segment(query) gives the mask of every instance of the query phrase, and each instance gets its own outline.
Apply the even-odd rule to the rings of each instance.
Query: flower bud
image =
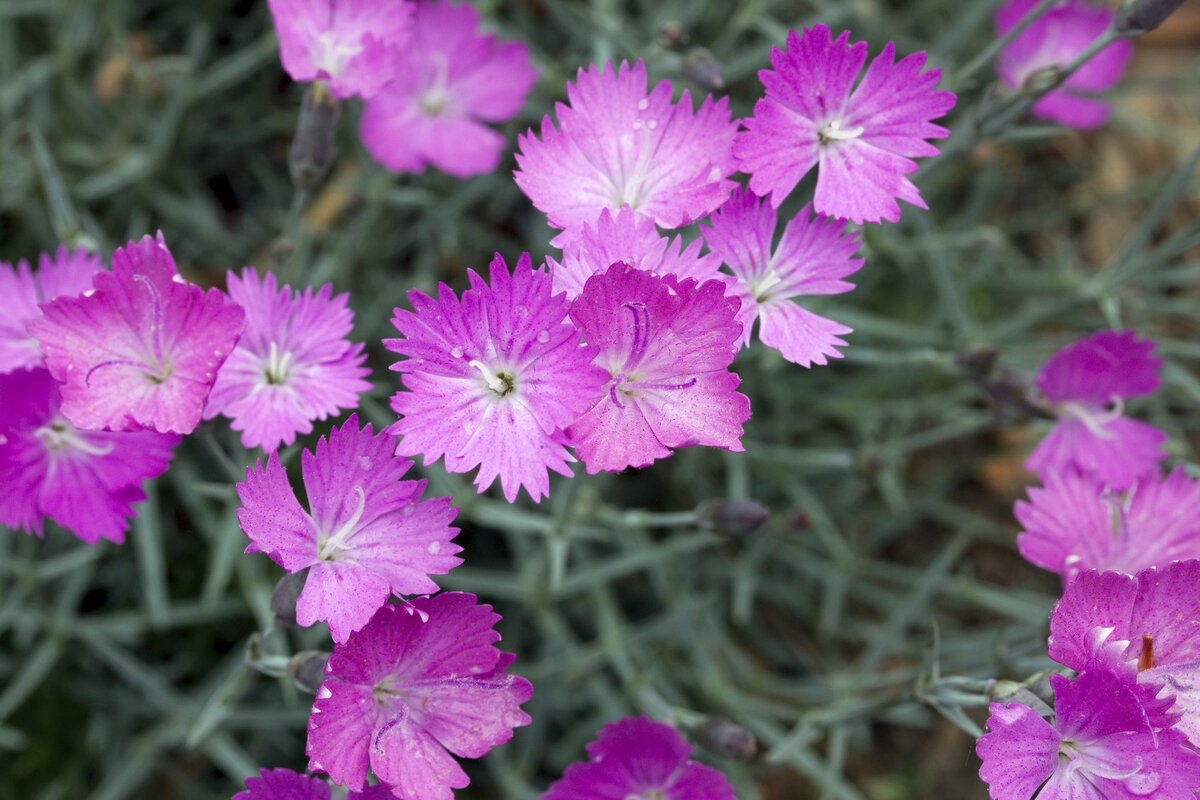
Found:
[[[340,110],[337,101],[323,84],[315,82],[310,84],[303,100],[295,134],[289,153],[289,168],[294,185],[304,191],[310,191],[318,185],[327,173],[332,163],[335,131]]]
[[[287,674],[298,687],[315,694],[324,680],[325,667],[330,654],[326,652],[316,651],[302,651],[292,656],[287,665]]]
[[[272,593],[270,607],[272,613],[279,624],[287,626],[296,626],[296,606],[299,595],[304,587],[308,572],[307,568],[294,573],[288,573],[279,581]]]
[[[723,89],[725,85],[722,69],[720,64],[709,50],[701,47],[691,48],[683,57],[681,67],[683,74],[690,80],[702,89],[711,92]]]
[[[1115,31],[1122,36],[1134,36],[1144,34],[1158,27],[1173,13],[1182,6],[1184,0],[1127,0],[1118,14],[1114,24]]]
[[[698,510],[698,522],[701,527],[723,535],[738,537],[750,534],[762,526],[770,517],[770,510],[761,503],[751,500],[720,499],[702,504]]]
[[[715,755],[726,758],[744,761],[750,760],[758,753],[757,741],[750,731],[726,718],[719,716],[710,716],[689,729],[689,733],[697,744]]]

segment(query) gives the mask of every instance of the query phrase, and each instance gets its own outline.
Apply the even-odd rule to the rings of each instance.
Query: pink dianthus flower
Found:
[[[395,78],[367,103],[361,122],[361,137],[369,153],[385,167],[397,172],[422,171],[428,163],[449,174],[463,177],[490,172],[498,166],[506,140],[485,122],[504,122],[518,113],[538,75],[529,61],[528,49],[522,42],[503,42],[479,32],[479,17],[473,6],[440,0],[417,5],[412,43],[400,52]]]
[[[488,282],[470,270],[470,287],[459,300],[448,286],[440,284],[437,300],[415,290],[408,293],[413,311],[396,309],[393,323],[403,338],[384,340],[385,347],[405,357],[392,368],[402,373],[404,389],[392,397],[392,408],[402,416],[389,430],[399,437],[397,454],[411,456],[423,453],[426,465],[444,457],[446,470],[461,473],[480,466],[474,485],[482,493],[499,477],[506,499],[514,501],[522,485],[535,502],[549,493],[548,470],[570,476],[570,457],[561,431],[587,409],[607,375],[590,364],[596,348],[580,346],[578,332],[566,319],[568,305],[564,294],[552,294],[552,278],[543,270],[533,270],[528,253],[521,256],[512,273],[498,253],[490,265]]]
[[[191,433],[197,426],[218,370],[234,347],[244,323],[244,312],[218,289],[205,290],[183,281],[160,234],[157,240],[148,236],[113,252],[112,272],[96,272],[91,293],[77,297],[61,297],[42,305],[43,316],[29,324],[29,330],[38,341],[53,377],[62,383],[62,415],[78,428],[123,431],[148,429],[164,433]]]
[[[371,98],[395,75],[400,63],[401,48],[406,45],[412,21],[413,4],[405,0],[268,0],[280,46],[281,62],[292,79],[301,82],[326,81],[333,96],[340,98],[355,96]]]
[[[540,800],[626,800],[630,798],[658,798],[662,800],[735,800],[733,789],[720,771],[689,759],[691,748],[674,727],[643,717],[629,717],[605,726],[587,747],[589,761],[571,765]]]
[[[614,215],[606,207],[595,224],[583,223],[579,237],[565,244],[561,262],[549,257],[546,261],[554,278],[554,291],[564,291],[572,300],[581,293],[588,278],[605,271],[615,262],[622,262],[657,275],[673,275],[680,279],[693,278],[699,281],[721,277],[719,259],[710,253],[702,255],[703,241],[698,238],[685,248],[679,235],[669,240],[660,234],[653,220],[635,213],[627,205]]]
[[[0,374],[17,369],[38,367],[44,363],[36,341],[27,331],[27,324],[41,316],[39,305],[58,297],[72,297],[80,295],[91,288],[93,275],[105,268],[102,261],[96,256],[83,249],[70,250],[65,245],[59,247],[54,256],[44,253],[40,255],[36,273],[31,270],[27,261],[20,261],[15,268],[10,264],[0,261],[0,303],[3,307],[3,313],[0,317]]]
[[[1098,663],[1091,663],[1074,681],[1057,674],[1049,678],[1055,695],[1055,720],[1051,724],[1026,705],[993,703],[987,725],[990,732],[978,740],[976,751],[982,761],[980,776],[988,785],[992,800],[1113,800],[1138,797],[1156,800],[1194,800],[1196,788],[1200,788],[1200,754],[1188,746],[1186,737],[1177,728],[1154,729],[1142,705],[1147,695],[1124,671],[1115,672]]]
[[[354,316],[348,305],[348,293],[331,296],[332,288],[328,283],[315,293],[310,286],[300,293],[288,286],[278,287],[275,276],[269,272],[261,280],[254,268],[245,268],[240,279],[231,271],[227,276],[228,295],[246,312],[246,326],[233,352],[219,371],[205,410],[206,419],[222,414],[232,419],[231,428],[242,432],[242,444],[248,448],[262,447],[267,453],[294,442],[297,434],[311,434],[313,420],[321,420],[357,406],[359,394],[370,389],[362,344],[348,342]]]
[[[726,99],[707,98],[695,112],[687,91],[673,104],[671,83],[664,80],[648,93],[646,67],[640,59],[632,66],[624,62],[614,71],[611,63],[579,71],[576,82],[567,84],[568,105],[556,105],[557,127],[545,116],[539,140],[532,130],[518,138],[516,182],[554,228],[565,229],[553,242],[560,247],[576,235],[584,223],[595,223],[604,209],[616,214],[624,205],[670,230],[706,216],[723,202],[734,185],[727,177],[736,170],[730,149],[738,126],[731,119]]]
[[[62,416],[59,388],[47,370],[39,368],[0,375],[0,493],[0,523],[42,535],[44,518],[49,518],[91,545],[102,538],[121,543],[134,513],[133,505],[146,499],[142,484],[166,471],[179,436],[147,432],[111,432],[79,430]]]
[[[702,283],[654,275],[620,262],[588,280],[581,295],[571,306],[571,316],[587,344],[599,350],[595,362],[610,378],[593,396],[591,407],[566,430],[588,472],[619,471],[629,466],[642,467],[671,454],[673,448],[701,445],[741,451],[742,424],[750,417],[750,400],[736,391],[741,379],[728,369],[738,349],[742,329],[736,318],[739,300],[724,296],[725,283],[716,279]]]
[[[421,500],[427,482],[400,480],[412,462],[394,457],[392,441],[386,433],[374,434],[369,424],[361,430],[354,414],[343,425],[318,441],[315,454],[305,449],[301,461],[309,512],[301,508],[277,454],[247,470],[245,481],[236,485],[241,504],[237,517],[251,542],[245,552],[263,552],[289,572],[309,571],[296,605],[296,622],[305,627],[319,620],[328,622],[334,642],[341,642],[365,624],[390,596],[432,592],[438,588],[429,575],[444,574],[462,562],[454,555],[462,549],[451,542],[458,530],[448,526],[456,514],[447,497]]]
[[[514,728],[530,724],[530,717],[519,708],[533,693],[529,681],[506,672],[515,657],[494,647],[500,636],[493,628],[500,617],[469,593],[446,592],[413,600],[411,610],[393,604],[382,607],[365,627],[334,648],[310,716],[307,749],[310,770],[327,772],[334,781],[361,792],[369,768],[403,800],[453,800],[454,790],[469,785],[469,779],[453,756],[476,759],[511,739]]]
[[[846,344],[839,336],[852,332],[850,328],[805,309],[793,301],[797,297],[846,293],[855,287],[843,279],[861,269],[864,259],[853,257],[859,246],[857,235],[845,233],[846,224],[826,217],[812,218],[807,205],[788,223],[777,246],[772,244],[777,224],[777,212],[750,192],[737,191],[710,219],[708,226],[700,228],[710,248],[736,276],[734,295],[740,299],[739,320],[743,326],[741,346],[748,346],[754,321],[759,320],[759,337],[764,344],[779,351],[786,359],[802,366],[825,365],[828,358],[841,358],[837,348]]]
[[[1035,73],[1050,68],[1066,68],[1108,30],[1115,17],[1111,9],[1082,0],[1064,0],[1046,12],[1012,40],[1001,53],[996,62],[996,70],[1002,81],[1011,89],[1019,89]],[[1104,101],[1087,96],[1110,88],[1118,82],[1134,51],[1132,42],[1122,39],[1108,45],[1077,70],[1060,86],[1037,101],[1031,109],[1032,115],[1071,127],[1085,129],[1098,127],[1108,120],[1111,108]],[[1011,0],[996,12],[997,34],[1002,37],[1034,9],[1039,0]]]
[[[1073,469],[1046,474],[1046,486],[1029,488],[1029,499],[1016,502],[1014,513],[1024,529],[1017,539],[1019,551],[1031,563],[1062,574],[1066,583],[1085,570],[1113,570],[1133,575],[1149,567],[1160,567],[1179,559],[1200,558],[1200,484],[1179,467],[1165,478],[1151,472],[1123,492],[1116,492]]]
[[[1059,420],[1026,461],[1025,467],[1040,476],[1076,468],[1119,491],[1127,490],[1137,479],[1155,470],[1167,436],[1152,425],[1123,416],[1124,400],[1153,393],[1160,385],[1161,360],[1153,356],[1155,342],[1136,339],[1132,331],[1102,331],[1066,346],[1049,359],[1036,377],[1036,386],[1046,400],[1053,405]]]
[[[1136,682],[1163,699],[1177,717],[1176,727],[1200,748],[1200,561],[1188,560],[1141,571],[1135,576],[1109,572],[1085,572],[1067,587],[1050,618],[1049,656],[1068,667],[1081,670],[1091,660],[1107,660],[1114,669],[1124,667],[1136,676]],[[1200,766],[1193,785],[1200,789]]]
[[[914,53],[895,63],[895,46],[890,41],[855,86],[867,57],[867,42],[850,43],[847,31],[834,40],[828,27],[818,24],[800,34],[790,31],[785,51],[773,47],[770,57],[773,70],[760,70],[759,77],[766,89],[732,148],[742,171],[751,174],[750,189],[777,207],[813,167],[819,169],[813,203],[816,212],[858,223],[900,220],[899,200],[926,209],[918,190],[906,176],[918,168],[913,158],[937,155],[938,150],[925,140],[947,137],[949,130],[930,122],[950,111],[957,101],[954,93],[934,90],[942,74],[937,68],[922,72],[926,54]]]

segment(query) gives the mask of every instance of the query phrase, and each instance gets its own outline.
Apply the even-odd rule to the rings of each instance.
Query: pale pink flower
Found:
[[[522,255],[511,274],[498,253],[490,266],[488,282],[471,270],[470,287],[459,300],[448,286],[440,284],[437,300],[415,290],[408,293],[413,311],[396,309],[393,323],[403,338],[384,340],[385,347],[405,357],[392,368],[402,373],[404,389],[392,397],[392,408],[402,416],[389,430],[399,437],[397,452],[402,455],[423,455],[427,465],[443,457],[447,471],[461,473],[480,467],[474,484],[481,493],[499,478],[505,496],[511,503],[523,486],[535,502],[550,492],[548,470],[569,476],[571,458],[561,431],[587,409],[607,375],[590,364],[596,348],[580,346],[578,332],[566,319],[568,304],[563,294],[552,295],[551,278],[544,270],[534,270],[527,254]]]
[[[869,50],[866,42],[850,43],[848,30],[834,40],[827,25],[816,25],[800,33],[788,32],[786,51],[773,47],[770,58],[773,69],[758,72],[766,91],[732,148],[742,171],[751,174],[750,189],[777,207],[811,169],[819,169],[812,208],[819,213],[860,223],[900,220],[899,199],[921,208],[926,207],[916,187],[906,176],[918,168],[914,158],[936,155],[939,151],[925,140],[947,137],[949,130],[930,122],[950,111],[957,102],[954,93],[934,90],[942,75],[939,69],[924,70],[925,53],[910,54],[896,63],[894,43],[889,42],[858,80]]]
[[[666,229],[676,228],[706,216],[723,202],[735,184],[727,178],[735,169],[731,148],[737,125],[731,120],[727,100],[707,97],[695,112],[689,92],[684,91],[677,103],[672,101],[672,85],[664,80],[648,92],[645,65],[640,60],[631,66],[624,61],[615,71],[610,63],[580,71],[575,82],[567,85],[568,104],[556,106],[557,128],[547,116],[542,122],[540,140],[532,130],[518,138],[516,182],[554,227],[565,230],[553,242],[560,247],[574,237],[584,223],[595,223],[605,209],[617,214],[624,205]]]
[[[805,367],[826,364],[828,358],[841,358],[838,348],[847,344],[840,337],[852,329],[802,308],[795,300],[805,296],[841,294],[855,287],[844,279],[861,269],[864,259],[854,257],[859,245],[857,235],[845,233],[846,224],[826,217],[812,217],[807,205],[788,222],[777,245],[774,241],[778,213],[751,193],[739,190],[700,228],[710,248],[736,276],[733,292],[740,300],[739,320],[743,326],[741,345],[748,346],[754,321],[759,321],[759,340],[780,352],[786,359]]]
[[[394,172],[417,172],[429,165],[461,178],[491,171],[498,166],[507,140],[486,123],[504,123],[518,113],[537,77],[524,43],[503,41],[479,31],[479,15],[471,5],[438,1],[417,4],[411,42],[398,53],[399,64],[392,80],[366,104],[361,123],[361,138],[371,156]]]
[[[316,292],[309,286],[301,293],[288,286],[278,287],[275,276],[269,272],[261,280],[254,268],[245,268],[240,278],[231,271],[226,278],[229,295],[246,312],[246,326],[233,352],[219,371],[205,410],[206,419],[222,414],[232,420],[231,428],[242,432],[242,444],[248,448],[262,447],[267,453],[294,442],[298,434],[312,433],[314,422],[357,407],[359,394],[370,389],[362,344],[348,341],[354,316],[348,305],[348,294],[333,295],[329,283]]]
[[[413,4],[404,0],[268,0],[280,46],[281,63],[290,76],[298,82],[325,81],[333,95],[339,98],[354,96],[370,99],[394,76],[401,63],[402,48],[406,47],[413,14]]]
[[[438,588],[430,576],[447,573],[462,561],[454,555],[462,549],[451,542],[458,530],[450,526],[457,512],[447,497],[421,500],[427,482],[402,480],[412,462],[394,457],[392,439],[385,433],[375,434],[369,424],[362,430],[355,415],[318,441],[315,454],[305,449],[300,459],[309,511],[300,506],[277,454],[247,470],[245,480],[237,485],[239,522],[251,541],[245,552],[263,552],[288,572],[309,571],[296,606],[296,621],[303,627],[325,620],[335,642],[344,642],[353,631],[360,629],[391,596],[433,592]]]
[[[39,305],[59,297],[75,297],[91,289],[93,274],[104,269],[102,261],[96,256],[83,249],[70,250],[63,244],[53,256],[45,252],[39,256],[36,273],[25,260],[15,266],[0,261],[0,340],[0,374],[17,369],[38,367],[44,363],[36,339],[27,332],[27,324],[41,316]]]
[[[1153,393],[1159,386],[1162,361],[1154,356],[1155,342],[1137,339],[1132,331],[1102,331],[1066,346],[1048,360],[1037,376],[1036,387],[1057,413],[1059,420],[1026,461],[1026,468],[1040,476],[1076,468],[1119,491],[1129,488],[1137,479],[1156,470],[1167,435],[1149,424],[1124,417],[1124,400]]]

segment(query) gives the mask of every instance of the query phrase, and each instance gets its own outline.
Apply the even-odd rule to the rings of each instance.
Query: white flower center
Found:
[[[449,104],[451,98],[448,89],[448,65],[445,56],[440,53],[433,53],[434,77],[430,85],[420,94],[418,102],[421,110],[427,115],[433,117],[439,116],[444,113]]]
[[[834,120],[821,127],[818,131],[819,140],[823,144],[833,141],[843,141],[856,139],[864,132],[864,128],[861,126],[843,129],[841,120]]]
[[[285,385],[290,379],[293,356],[291,352],[280,353],[277,343],[273,341],[269,344],[268,356],[263,364],[263,379],[267,385]]]
[[[111,442],[100,445],[94,443],[79,435],[75,428],[64,419],[58,418],[49,424],[35,430],[35,434],[51,452],[61,452],[65,450],[75,450],[94,456],[103,456],[108,454],[114,449]]]
[[[468,362],[470,366],[480,372],[489,390],[499,397],[505,397],[515,392],[515,375],[509,371],[494,372],[483,362],[474,359]]]
[[[361,39],[353,39],[349,40],[344,36],[339,36],[337,32],[332,29],[321,34],[318,38],[313,49],[313,61],[317,69],[325,73],[331,78],[336,78],[350,60],[359,54],[362,50]]]
[[[1108,405],[1103,407],[1073,402],[1066,402],[1057,406],[1057,410],[1061,416],[1079,421],[1092,433],[1096,436],[1103,439],[1111,439],[1113,435],[1106,426],[1122,416],[1124,408],[1123,399],[1114,393],[1111,397]]]
[[[334,560],[338,552],[349,548],[347,541],[348,537],[354,532],[365,510],[365,494],[362,486],[355,486],[354,490],[356,497],[356,508],[349,519],[326,539],[319,544],[318,559],[323,560]]]

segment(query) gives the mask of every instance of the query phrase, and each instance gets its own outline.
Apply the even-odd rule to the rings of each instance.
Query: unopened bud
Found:
[[[301,190],[310,191],[318,185],[327,173],[333,161],[334,138],[340,109],[337,100],[321,82],[310,83],[304,96],[295,134],[289,154],[289,166],[293,183]]]
[[[278,583],[272,593],[270,604],[271,611],[278,623],[288,626],[296,626],[296,607],[298,598],[305,584],[308,572],[307,568],[298,572],[286,574]]]
[[[324,680],[325,669],[330,653],[318,651],[302,651],[292,656],[287,665],[287,674],[298,687],[315,694]]]
[[[1155,29],[1160,25],[1183,4],[1184,0],[1127,0],[1117,16],[1114,27],[1117,33],[1124,36],[1134,36],[1143,34]]]
[[[701,47],[696,47],[689,50],[683,57],[681,67],[683,74],[700,88],[711,92],[723,89],[725,85],[722,68],[720,64],[709,50]]]
[[[752,533],[763,525],[770,517],[770,510],[761,503],[751,500],[720,499],[702,504],[698,511],[699,524],[706,529],[728,536],[743,536]]]
[[[752,759],[757,753],[758,748],[756,739],[750,731],[726,718],[718,716],[710,716],[688,730],[697,744],[712,753],[721,757],[745,761]]]

